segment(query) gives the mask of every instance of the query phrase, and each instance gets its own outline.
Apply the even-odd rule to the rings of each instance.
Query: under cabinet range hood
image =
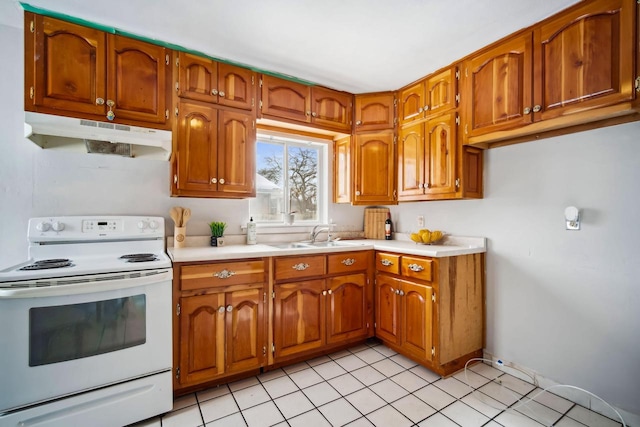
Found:
[[[146,159],[169,160],[171,153],[172,135],[170,131],[146,128],[112,123],[30,112],[25,112],[25,136],[41,147],[47,149],[63,149],[77,152],[90,153],[109,154]]]

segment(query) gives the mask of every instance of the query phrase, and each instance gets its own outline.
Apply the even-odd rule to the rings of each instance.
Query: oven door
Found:
[[[150,276],[122,275],[100,275],[100,280],[88,280],[66,285],[3,290],[0,294],[0,366],[0,383],[6,392],[0,393],[0,413],[26,406],[169,370],[172,365],[171,340],[171,269],[165,269]]]

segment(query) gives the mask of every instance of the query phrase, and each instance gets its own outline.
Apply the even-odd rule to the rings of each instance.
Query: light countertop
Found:
[[[258,244],[254,245],[234,244],[221,247],[201,246],[189,246],[182,248],[168,247],[168,254],[174,262],[189,262],[227,260],[245,258],[334,253],[358,250],[374,250],[396,252],[406,254],[433,257],[446,257],[486,252],[486,239],[482,237],[469,237],[447,236],[442,245],[420,245],[410,241],[404,240],[340,240],[330,247],[283,247],[279,244]]]

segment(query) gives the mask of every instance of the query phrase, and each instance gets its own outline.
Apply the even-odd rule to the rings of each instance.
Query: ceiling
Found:
[[[187,2],[171,0],[24,0],[32,6],[57,12],[202,52],[214,57],[248,65],[259,69],[288,75],[336,89],[359,93],[397,89],[521,28],[528,26],[579,1],[575,0],[489,0],[192,0]],[[22,8],[16,0],[0,0],[0,24],[22,27]]]

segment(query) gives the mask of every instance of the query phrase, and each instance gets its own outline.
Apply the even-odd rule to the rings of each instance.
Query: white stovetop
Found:
[[[379,250],[397,252],[408,254],[435,257],[446,257],[486,252],[486,239],[482,237],[470,237],[448,236],[442,245],[419,245],[408,240],[343,240],[339,241],[340,246],[326,247],[281,248],[267,244],[245,245],[241,244],[227,245],[222,247],[200,246],[189,246],[181,248],[168,247],[168,252],[173,262],[189,262],[237,259],[241,258],[292,255],[304,255],[308,254],[342,252],[357,250]]]

